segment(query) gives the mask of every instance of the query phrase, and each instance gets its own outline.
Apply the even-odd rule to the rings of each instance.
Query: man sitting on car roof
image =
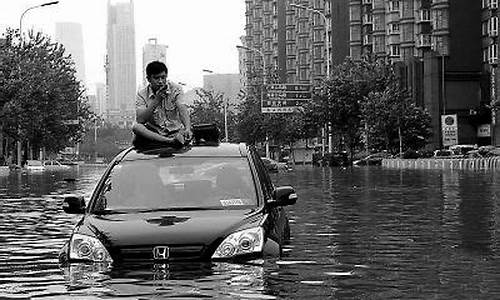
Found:
[[[157,61],[153,61],[148,64],[146,68],[146,73],[149,84],[144,88],[139,91],[136,97],[136,121],[132,129],[136,136],[133,141],[135,145],[153,141],[154,142],[160,142],[171,143],[181,145],[190,140],[192,136],[190,118],[186,105],[182,102],[183,94],[182,88],[178,85],[166,79],[169,71],[164,63]]]

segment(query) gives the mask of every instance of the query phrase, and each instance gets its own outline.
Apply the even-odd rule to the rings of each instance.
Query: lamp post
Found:
[[[34,9],[57,4],[60,2],[58,1],[51,1],[53,2],[49,2],[34,6],[29,7],[23,11],[23,12],[20,17],[19,22],[19,30],[20,42],[20,46],[22,46],[23,42],[22,26],[22,22],[24,17],[27,12]],[[16,144],[17,144],[17,164],[20,168],[21,164],[21,158],[22,146],[21,141],[18,140]]]
[[[241,49],[256,52],[261,56],[261,58],[263,69],[263,81],[261,91],[261,105],[263,104],[264,98],[264,88],[267,82],[266,77],[266,68],[265,57],[262,51],[258,49],[250,47],[239,45],[235,46],[239,49]],[[270,157],[269,152],[270,154],[269,147],[269,140],[267,132],[266,133],[266,146],[265,144],[266,150],[266,157],[268,158]]]
[[[57,4],[60,2],[58,1],[51,1],[53,2],[49,2],[34,6],[29,7],[23,11],[23,12],[20,17],[19,23],[20,37],[21,43],[22,41],[22,21],[25,14],[29,11],[33,9],[44,7]]]
[[[323,19],[325,24],[325,41],[326,57],[325,61],[326,65],[326,78],[328,79],[330,76],[330,56],[329,45],[330,47],[329,37],[330,25],[326,16],[324,13],[316,9],[306,6],[298,4],[293,3],[289,5],[291,6],[300,9],[306,10],[320,15]],[[332,150],[332,144],[331,125],[326,126],[322,130],[323,141],[322,142],[322,151],[324,155],[324,139],[325,131],[328,131],[328,149],[331,154]]]

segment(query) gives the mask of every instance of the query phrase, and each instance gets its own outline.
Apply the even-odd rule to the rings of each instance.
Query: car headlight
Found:
[[[261,252],[263,248],[263,243],[264,235],[262,227],[256,227],[233,233],[227,237],[223,241],[216,250],[212,257],[213,258],[230,258],[235,256],[257,252]]]
[[[74,234],[71,239],[69,249],[69,258],[77,260],[85,260],[97,262],[111,262],[113,261],[111,257],[106,249],[101,242],[97,239],[86,235],[78,234]]]

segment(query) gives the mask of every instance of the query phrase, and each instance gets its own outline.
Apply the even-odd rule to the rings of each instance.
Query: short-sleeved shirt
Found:
[[[183,91],[180,85],[178,85],[170,81],[167,81],[167,97],[161,104],[157,106],[153,112],[152,120],[148,120],[149,124],[157,128],[161,134],[166,134],[169,132],[180,130],[184,128],[184,126],[180,118],[180,113],[178,107],[179,105],[183,105]],[[136,109],[148,107],[153,100],[154,94],[150,84],[138,91],[136,98]]]

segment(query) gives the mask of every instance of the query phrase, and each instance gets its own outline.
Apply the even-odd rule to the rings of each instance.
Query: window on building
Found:
[[[396,0],[393,0],[389,2],[389,11],[392,12],[396,12],[400,11],[400,1]]]
[[[419,20],[423,22],[432,20],[431,19],[431,14],[429,9],[420,9],[419,12]]]
[[[299,80],[302,81],[307,81],[309,80],[308,71],[307,69],[300,69],[299,74]]]
[[[390,23],[389,26],[389,34],[399,34],[400,32],[400,24],[398,23]]]
[[[490,0],[489,7],[493,9],[494,9],[498,8],[498,0]]]
[[[498,59],[498,46],[496,43],[489,45],[488,56],[488,61],[491,63],[496,63]]]
[[[366,24],[372,24],[373,22],[373,15],[371,13],[367,13],[363,15],[363,23]]]
[[[488,20],[488,34],[491,36],[497,36],[498,34],[498,17],[496,16],[492,17]]]
[[[447,29],[448,27],[448,20],[449,22],[448,14],[447,10],[441,9],[437,10],[433,10],[433,17],[432,19],[433,29],[437,30],[442,29]]]
[[[400,57],[400,45],[394,44],[395,45],[390,45],[390,56],[393,57]]]

